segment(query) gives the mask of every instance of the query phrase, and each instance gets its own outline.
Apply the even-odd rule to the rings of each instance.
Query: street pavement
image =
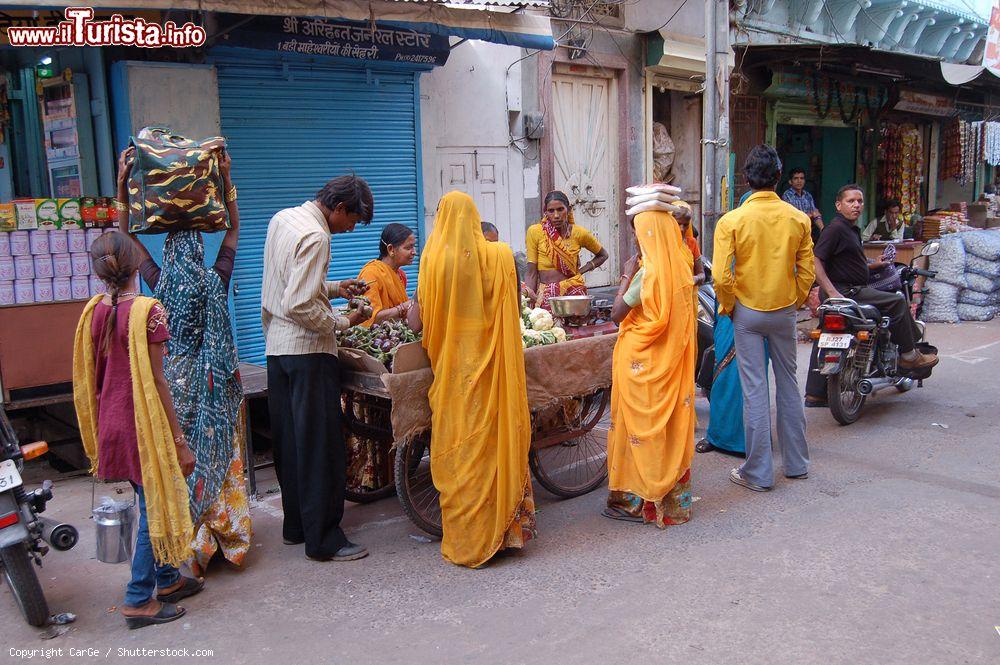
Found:
[[[883,393],[869,402],[858,424],[838,427],[827,410],[807,409],[812,464],[808,481],[789,481],[779,475],[774,491],[758,495],[728,482],[728,472],[739,460],[719,453],[696,455],[693,466],[694,510],[692,522],[665,530],[608,520],[599,515],[606,495],[603,489],[573,500],[556,500],[536,485],[540,537],[521,553],[474,572],[443,562],[438,548],[406,519],[395,499],[346,508],[345,527],[350,537],[370,548],[371,557],[352,563],[308,562],[301,548],[281,544],[279,496],[268,493],[253,509],[256,538],[244,571],[213,563],[204,593],[185,602],[189,616],[172,624],[129,632],[113,608],[120,603],[129,567],[96,562],[87,478],[58,479],[49,515],[78,525],[82,541],[73,551],[49,553],[40,575],[52,610],[77,613],[75,624],[42,632],[21,622],[7,588],[0,591],[0,662],[16,662],[15,649],[63,649],[60,661],[95,662],[119,658],[122,649],[164,649],[211,650],[214,663],[685,663],[794,664],[1000,663],[1000,603],[998,597],[1000,535],[1000,416],[997,381],[1000,376],[1000,321],[986,324],[933,325],[929,337],[941,349],[942,361],[925,387],[905,394]],[[809,346],[799,345],[799,376],[804,377]],[[273,472],[261,472],[261,491],[275,488]],[[700,436],[708,415],[708,403],[699,397]],[[70,649],[97,649],[70,659]]]

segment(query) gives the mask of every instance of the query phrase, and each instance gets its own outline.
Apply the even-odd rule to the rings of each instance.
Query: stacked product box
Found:
[[[0,306],[82,300],[104,292],[103,282],[91,273],[90,246],[104,233],[114,230],[113,204],[107,199],[24,199],[0,205]]]

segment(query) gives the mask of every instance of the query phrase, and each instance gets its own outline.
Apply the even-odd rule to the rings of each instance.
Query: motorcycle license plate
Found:
[[[14,461],[10,460],[5,460],[0,463],[0,491],[6,491],[22,485],[22,481]]]
[[[838,334],[822,333],[820,336],[818,346],[821,348],[848,349],[854,336],[850,334]]]

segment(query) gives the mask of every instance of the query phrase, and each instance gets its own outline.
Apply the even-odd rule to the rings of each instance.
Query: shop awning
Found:
[[[451,36],[534,49],[551,50],[555,48],[549,17],[536,13],[517,11],[521,7],[548,7],[548,0],[483,0],[479,2],[421,0],[290,0],[119,0],[88,0],[84,5],[99,9],[127,9],[204,11],[234,14],[334,18],[364,21],[372,20],[392,26],[409,28],[427,33]],[[37,9],[45,4],[23,0],[1,0],[0,6]]]
[[[693,90],[699,89],[700,83],[704,78],[706,70],[706,55],[704,39],[691,37],[676,33],[661,30],[649,34],[648,48],[647,71],[657,77],[677,81],[683,87]],[[730,52],[730,67],[734,63]]]

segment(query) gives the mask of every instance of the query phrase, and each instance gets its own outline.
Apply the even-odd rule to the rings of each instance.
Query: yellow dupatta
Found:
[[[408,297],[399,275],[380,259],[376,259],[367,263],[357,277],[371,283],[371,287],[365,295],[370,299],[373,310],[373,316],[361,325],[369,328],[375,321],[375,316],[382,310],[397,306],[407,301]]]
[[[660,502],[689,469],[694,450],[695,411],[694,406],[695,318],[691,303],[693,289],[692,260],[689,253],[681,249],[682,241],[678,225],[670,214],[663,212],[644,212],[635,217],[635,228],[643,258],[644,276],[641,293],[641,305],[633,309],[622,323],[614,352],[611,412],[611,429],[608,436],[609,490],[633,493],[646,501]]]
[[[194,532],[190,514],[188,488],[178,462],[170,426],[156,387],[148,350],[147,321],[152,307],[159,302],[152,298],[137,297],[131,307],[128,324],[128,347],[133,386],[136,432],[146,505],[149,534],[155,559],[160,563],[178,566],[191,557],[191,540]],[[93,310],[103,296],[96,296],[87,303],[77,327],[74,341],[73,374],[74,401],[83,445],[91,464],[91,474],[98,471],[98,439],[96,373],[96,351],[92,333]]]
[[[518,516],[529,487],[528,456],[531,435],[519,317],[518,284],[512,251],[505,243],[488,243],[481,232],[480,217],[471,198],[464,193],[452,192],[441,198],[433,231],[422,254],[417,295],[423,322],[423,345],[430,356],[434,379],[428,395],[432,413],[431,470],[434,484],[440,492],[443,531],[442,554],[449,562],[475,568],[489,560],[503,544],[505,535]]]

